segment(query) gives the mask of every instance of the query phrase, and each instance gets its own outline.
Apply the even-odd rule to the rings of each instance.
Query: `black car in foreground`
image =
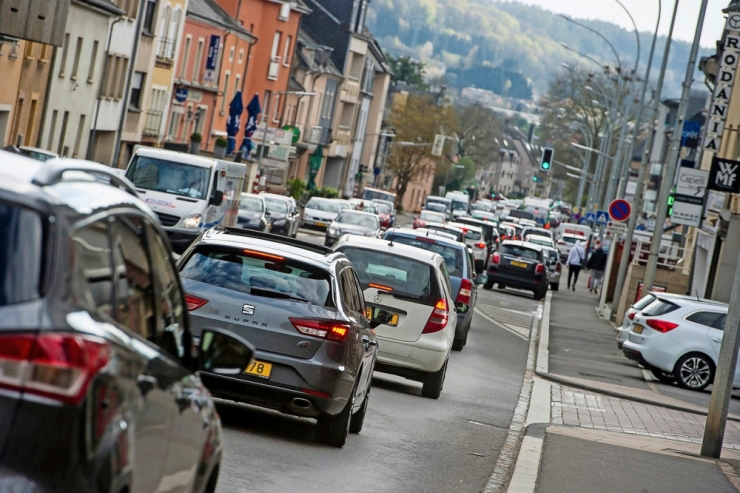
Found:
[[[255,194],[242,193],[238,211],[237,222],[238,227],[245,229],[264,232],[269,232],[271,228],[271,214],[267,209],[263,197]]]
[[[132,184],[107,166],[65,158],[43,163],[0,151],[0,277],[0,492],[136,492],[163,491],[163,484],[177,485],[178,491],[215,492],[222,455],[221,424],[213,402],[194,371],[201,369],[220,374],[240,375],[251,361],[253,351],[243,339],[213,330],[202,333],[200,352],[194,354],[186,303],[166,236],[153,212],[137,196]]]
[[[260,192],[259,196],[264,199],[266,207],[271,223],[271,233],[295,238],[300,226],[300,214],[293,198],[265,192]]]
[[[508,287],[532,291],[536,300],[542,299],[547,292],[549,281],[548,260],[541,246],[521,241],[504,241],[497,252],[492,255],[488,268],[488,277],[484,286],[485,289],[491,289],[495,283],[502,289]]]

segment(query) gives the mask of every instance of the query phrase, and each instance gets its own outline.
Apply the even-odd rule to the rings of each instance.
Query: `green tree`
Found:
[[[429,89],[429,85],[424,81],[425,73],[425,63],[416,61],[410,57],[404,56],[394,57],[388,53],[387,58],[393,73],[392,82],[405,82],[408,86],[425,91]]]

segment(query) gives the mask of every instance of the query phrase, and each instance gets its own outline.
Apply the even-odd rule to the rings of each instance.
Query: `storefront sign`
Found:
[[[740,34],[739,27],[730,19],[740,20],[739,14],[728,15],[727,26],[730,32],[726,35],[712,101],[710,105],[705,138],[704,136],[703,148],[708,151],[713,152],[719,151],[724,130],[725,123],[729,109],[730,98],[732,93],[738,61],[740,57]]]
[[[717,191],[733,193],[740,193],[740,161],[724,159],[714,156],[709,174],[708,188]]]
[[[682,167],[678,171],[675,194],[698,197],[703,197],[707,191],[708,172],[704,170]]]

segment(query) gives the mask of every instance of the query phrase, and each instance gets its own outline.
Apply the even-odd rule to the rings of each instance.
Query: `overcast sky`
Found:
[[[575,18],[588,19],[596,19],[615,23],[629,30],[633,30],[630,19],[616,0],[508,0],[533,5],[537,5],[548,10],[569,15]],[[701,46],[706,47],[713,47],[715,42],[721,35],[724,25],[724,16],[721,10],[729,6],[730,0],[709,0],[705,21],[703,28]],[[674,34],[675,38],[689,42],[693,40],[701,0],[679,0],[679,7]],[[658,11],[658,0],[620,0],[631,13],[639,30],[654,32]],[[662,0],[663,6],[663,12],[660,32],[665,35],[668,31],[674,0]]]

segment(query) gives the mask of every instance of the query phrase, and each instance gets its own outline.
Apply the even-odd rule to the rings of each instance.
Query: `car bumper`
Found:
[[[544,277],[523,277],[517,276],[511,273],[501,271],[497,269],[488,268],[488,278],[490,282],[503,284],[508,287],[530,290],[538,290],[542,288],[543,284],[546,280]]]
[[[326,229],[333,219],[319,220],[321,219],[311,219],[303,218],[303,226],[308,227],[322,229]]]
[[[639,335],[630,332],[627,339],[622,345],[622,351],[628,358],[637,361],[647,368],[655,368],[670,373],[673,371],[676,362],[681,355],[686,352],[684,349],[675,347],[673,341],[661,333],[659,341],[653,341],[649,344],[641,344],[634,341]]]
[[[290,235],[289,234],[289,229],[290,231],[289,223],[288,223],[278,226],[274,224],[273,224],[270,230],[271,233],[286,236]]]
[[[384,371],[380,368],[393,367],[404,368],[428,373],[437,371],[442,367],[448,356],[451,349],[451,340],[447,335],[447,329],[436,333],[422,335],[417,341],[409,342],[390,339],[378,336],[378,352],[376,370]],[[392,370],[385,372],[394,373]]]
[[[165,228],[168,237],[172,248],[175,253],[182,254],[202,232],[200,229],[194,228],[193,229]]]
[[[561,273],[559,272],[551,272],[549,278],[550,285],[551,284],[558,284],[560,283]]]
[[[472,306],[465,313],[457,312],[457,319],[455,331],[455,339],[464,339],[465,336],[470,327],[472,320],[474,310]]]

